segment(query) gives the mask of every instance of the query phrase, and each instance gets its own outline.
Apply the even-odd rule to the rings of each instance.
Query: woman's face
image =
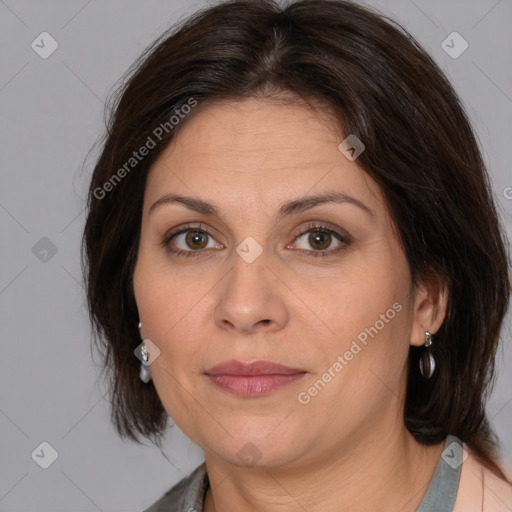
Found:
[[[408,263],[393,229],[378,186],[337,148],[343,139],[331,119],[306,107],[254,99],[213,105],[191,117],[152,167],[146,185],[139,252],[134,277],[134,288],[144,339],[149,339],[160,349],[160,355],[150,366],[153,382],[164,407],[176,424],[210,456],[235,464],[284,465],[341,455],[358,438],[376,431],[403,428],[401,411],[406,381],[406,362],[410,343],[421,345],[424,329],[419,292],[412,294]],[[233,360],[242,362],[269,361],[297,370],[294,376],[251,377],[206,375],[212,367]],[[171,194],[186,197],[187,201],[172,201]],[[332,201],[310,198],[331,194]]]

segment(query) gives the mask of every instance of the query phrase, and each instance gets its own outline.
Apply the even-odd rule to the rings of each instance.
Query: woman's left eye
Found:
[[[308,227],[306,231],[303,232],[294,240],[303,246],[298,248],[306,251],[313,256],[326,256],[334,254],[344,249],[348,242],[344,236],[337,232],[324,226],[318,226],[314,225]],[[336,241],[336,246],[332,250],[332,244]],[[313,250],[309,249],[307,246],[312,247]],[[330,250],[325,250],[330,248]]]

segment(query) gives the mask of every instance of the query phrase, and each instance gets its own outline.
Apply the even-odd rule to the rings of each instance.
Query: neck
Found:
[[[204,453],[210,484],[206,497],[204,512],[226,512],[230,510],[242,510],[258,512],[282,512],[300,509],[333,512],[361,510],[378,510],[382,512],[414,512],[423,498],[434,472],[443,448],[443,443],[428,447],[418,444],[402,423],[402,427],[385,431],[393,433],[387,436],[374,432],[362,437],[360,431],[349,439],[345,438],[334,450],[331,444],[326,451],[318,451],[314,457],[305,457],[286,466],[258,467],[247,468],[233,465],[211,454]]]

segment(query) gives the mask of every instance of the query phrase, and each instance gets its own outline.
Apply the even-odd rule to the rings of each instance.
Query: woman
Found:
[[[283,8],[272,1],[226,2],[202,11],[154,43],[142,56],[118,95],[104,145],[92,178],[84,237],[85,269],[90,313],[111,377],[112,417],[120,435],[138,440],[137,433],[159,441],[169,416],[204,452],[205,462],[147,510],[257,510],[444,511],[509,510],[512,505],[512,487],[498,462],[496,438],[485,414],[485,397],[493,377],[494,359],[510,289],[504,241],[479,149],[463,108],[444,75],[414,39],[397,24],[351,2],[326,0],[297,1]]]

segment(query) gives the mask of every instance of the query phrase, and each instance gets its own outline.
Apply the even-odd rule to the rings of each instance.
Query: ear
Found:
[[[419,285],[414,292],[414,303],[413,322],[411,334],[411,345],[418,346],[424,345],[425,341],[425,331],[435,334],[441,326],[445,318],[447,309],[449,293],[447,284],[438,276],[429,276]]]

